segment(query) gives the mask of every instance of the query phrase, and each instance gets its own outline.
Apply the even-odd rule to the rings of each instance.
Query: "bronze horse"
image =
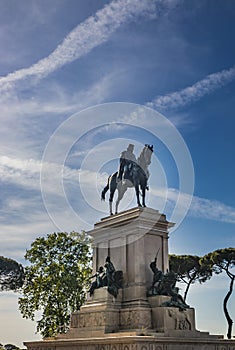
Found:
[[[119,202],[120,202],[128,188],[135,187],[136,196],[137,200],[137,205],[140,206],[146,207],[145,200],[145,196],[147,187],[147,183],[149,176],[148,166],[151,164],[151,158],[153,151],[153,146],[148,145],[146,144],[140,154],[137,160],[137,163],[134,163],[128,178],[127,180],[117,182],[117,178],[118,172],[116,172],[109,176],[107,185],[104,188],[101,194],[101,199],[105,201],[105,195],[108,190],[110,190],[109,203],[110,215],[113,215],[112,206],[114,194],[117,188],[118,192],[118,197],[116,201],[115,210],[115,214],[117,214]],[[141,206],[140,200],[140,190],[141,188],[142,202]]]

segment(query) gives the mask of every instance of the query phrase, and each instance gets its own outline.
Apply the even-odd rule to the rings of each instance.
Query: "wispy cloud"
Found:
[[[161,96],[159,96],[151,102],[147,103],[147,106],[158,109],[166,109],[177,108],[182,107],[196,101],[220,88],[225,85],[229,83],[235,79],[235,66],[230,68],[230,69],[211,74],[207,76],[203,79],[190,86],[178,91],[174,92]]]
[[[31,189],[38,189],[39,176],[40,170],[40,162],[32,159],[23,160],[21,159],[14,159],[7,156],[0,156],[0,170],[1,182],[12,183],[16,185],[25,186]]]
[[[192,217],[201,218],[220,222],[229,223],[235,224],[235,208],[227,205],[221,202],[215,200],[211,200],[194,196],[193,195],[189,210],[188,215]],[[167,198],[167,209],[170,213],[178,200],[179,196],[179,190],[172,188],[164,189],[158,188],[160,189],[155,189],[151,188],[151,193],[158,199],[159,197],[164,199]],[[189,202],[189,195],[185,193],[180,193],[181,200],[178,203],[179,207],[181,207],[183,213],[184,211],[184,205]]]
[[[211,200],[203,198],[197,197],[193,197],[193,198],[189,213],[189,215],[191,215],[194,217],[203,218],[217,221],[222,222],[235,224],[235,208],[215,200]]]
[[[12,117],[18,118],[21,117],[21,121],[23,117],[28,118],[28,116],[38,118],[38,115],[55,114],[70,114],[76,112],[92,105],[102,103],[105,99],[109,97],[110,90],[115,76],[118,72],[106,73],[101,79],[100,79],[86,89],[82,89],[73,93],[68,93],[64,87],[54,83],[50,85],[44,86],[44,96],[35,96],[31,99],[21,99],[11,94],[8,94],[1,96],[1,104],[2,117],[6,123]],[[20,124],[19,120],[17,124]]]
[[[43,94],[40,92],[31,98],[27,99],[21,98],[14,93],[3,94],[0,98],[1,102],[1,128],[0,132],[1,146],[0,155],[7,155],[11,158],[28,159],[41,159],[44,150],[48,140],[58,126],[69,116],[90,106],[99,104],[110,98],[110,94],[115,80],[115,75],[119,73],[117,71],[105,74],[102,78],[95,82],[89,87],[72,92],[67,91],[64,86],[56,83],[50,84],[44,84],[44,89]]]
[[[4,182],[13,184],[24,187],[28,189],[41,190],[40,185],[40,176],[42,165],[44,169],[44,173],[51,175],[47,177],[46,188],[47,191],[52,192],[56,195],[58,194],[57,186],[53,185],[55,181],[54,179],[59,177],[67,183],[74,184],[77,186],[78,180],[87,186],[93,183],[100,186],[105,184],[107,174],[98,174],[88,169],[73,169],[69,167],[64,165],[62,168],[60,164],[42,162],[34,159],[25,159],[11,158],[7,156],[0,156],[0,173],[1,181]]]
[[[20,80],[32,77],[32,78],[41,79],[45,77],[52,72],[88,53],[94,48],[108,40],[109,37],[122,25],[131,21],[132,21],[140,16],[152,16],[156,9],[156,3],[160,3],[163,1],[141,0],[119,0],[117,1],[113,1],[102,9],[98,11],[95,15],[90,17],[69,33],[62,42],[49,56],[42,59],[28,68],[20,69],[4,77],[0,78],[0,88],[2,91],[7,90]],[[168,1],[165,2],[170,4],[176,1]]]
[[[50,176],[47,183],[46,190],[57,196],[57,188],[53,186],[54,178],[60,176],[64,181],[65,185],[71,185],[77,187],[79,183],[91,189],[90,194],[92,197],[97,195],[97,186],[100,188],[105,185],[107,178],[107,173],[98,174],[88,169],[73,169],[67,166],[63,166],[63,173],[61,173],[61,166],[54,163],[50,163],[42,165],[47,168],[47,172]],[[7,157],[0,157],[0,165],[1,181],[9,182],[26,187],[29,189],[35,189],[40,190],[40,180],[41,162],[31,159],[26,160],[18,159],[14,159]],[[230,223],[235,223],[235,208],[226,205],[218,201],[211,200],[194,196],[189,211],[189,216],[204,218],[211,220]],[[151,194],[157,198],[161,197],[165,199],[166,197],[170,208],[178,201],[179,194],[179,190],[171,188],[167,189],[157,189],[151,188]],[[182,210],[184,210],[184,203],[188,201],[188,194],[180,193]],[[17,202],[11,202],[11,207],[17,209]]]

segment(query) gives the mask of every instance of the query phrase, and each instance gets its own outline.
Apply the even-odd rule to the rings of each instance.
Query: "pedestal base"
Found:
[[[231,340],[223,340],[214,338],[189,338],[165,337],[161,335],[137,335],[133,333],[127,334],[118,333],[107,335],[104,337],[97,337],[85,339],[75,339],[53,340],[47,340],[35,342],[29,342],[25,343],[28,350],[235,350],[235,342]]]
[[[146,299],[148,300],[137,300],[130,303],[122,303],[122,289],[120,292],[117,299],[110,295],[106,288],[96,289],[93,297],[83,306],[79,312],[72,313],[69,331],[65,334],[58,335],[56,339],[60,340],[63,339],[89,338],[106,337],[109,339],[112,334],[117,333],[122,337],[126,334],[146,336],[151,335],[155,337],[169,337],[181,339],[188,338],[199,338],[218,339],[220,336],[212,336],[207,332],[201,332],[196,330],[195,321],[195,313],[193,308],[181,310],[177,307],[170,307],[162,306],[163,303],[171,299],[167,296],[153,296]]]
[[[88,300],[86,304],[81,307],[80,311],[71,314],[71,319],[69,331],[65,334],[57,336],[60,338],[74,338],[83,337],[85,338],[101,336],[107,333],[119,332],[119,312],[121,305],[122,293],[121,289],[117,298],[115,298],[110,294],[108,293],[107,288],[101,288],[96,290],[95,289],[94,298]]]
[[[123,271],[124,279],[123,289],[119,291],[117,298],[109,294],[106,288],[96,289],[92,298],[88,298],[86,304],[82,306],[80,311],[72,314],[70,328],[66,334],[62,334],[50,340],[25,343],[28,350],[235,350],[235,342],[224,340],[219,336],[212,336],[205,332],[196,331],[194,309],[190,308],[182,311],[177,307],[162,306],[164,302],[169,301],[170,297],[160,296],[147,296],[147,292],[152,284],[153,278],[150,264],[157,255],[157,268],[165,273],[168,268],[168,230],[173,224],[167,221],[165,215],[149,208],[134,208],[122,213],[102,219],[90,233],[94,240],[93,268],[95,273],[104,264],[106,257],[110,257],[116,269]]]

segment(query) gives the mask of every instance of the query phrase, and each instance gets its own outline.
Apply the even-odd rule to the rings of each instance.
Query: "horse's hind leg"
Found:
[[[146,186],[142,187],[142,203],[143,207],[146,207],[145,200],[146,191],[146,187],[144,187]]]
[[[110,215],[113,215],[112,208],[112,203],[114,202],[110,201],[109,202],[109,207]]]
[[[124,187],[122,186],[124,185],[119,184],[123,187],[120,187],[118,187],[118,197],[116,201],[115,210],[115,214],[119,213],[118,212],[118,207],[120,202],[123,197],[125,192],[126,192],[127,188],[128,187]]]
[[[141,205],[139,197],[139,185],[135,185],[136,196],[137,200],[137,204],[140,208],[141,206]]]
[[[113,215],[112,209],[113,199],[115,191],[114,189],[114,191],[110,191],[109,203],[110,215]]]
[[[110,215],[113,215],[112,208],[113,200],[115,192],[117,188],[117,184],[116,180],[117,174],[116,172],[112,177],[113,178],[110,178],[109,188],[110,190],[109,203]]]

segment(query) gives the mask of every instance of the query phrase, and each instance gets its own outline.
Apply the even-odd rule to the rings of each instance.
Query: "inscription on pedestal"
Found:
[[[118,344],[112,345],[114,344],[97,345],[95,349],[96,350],[168,350],[167,345],[159,345],[148,343],[150,344]],[[188,348],[188,350],[189,350],[192,348]]]

